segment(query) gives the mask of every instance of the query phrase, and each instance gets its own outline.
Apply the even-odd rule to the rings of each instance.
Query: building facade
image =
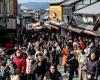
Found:
[[[16,22],[17,10],[17,0],[0,0],[0,44],[2,44],[10,40],[13,40],[16,36],[16,24],[17,26]]]
[[[74,12],[73,13],[77,23],[77,26],[75,27],[82,29],[82,31],[83,33],[95,36],[98,36],[96,37],[100,36],[100,14],[99,16],[100,12],[100,8],[97,7],[100,7],[100,1],[98,2],[97,2],[84,8]]]
[[[2,28],[11,29],[16,29],[16,23],[17,9],[17,0],[0,0],[0,25]]]

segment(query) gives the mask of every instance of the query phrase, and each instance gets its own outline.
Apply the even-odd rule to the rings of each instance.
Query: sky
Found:
[[[18,3],[22,3],[33,2],[48,2],[57,1],[61,1],[59,0],[18,0]]]

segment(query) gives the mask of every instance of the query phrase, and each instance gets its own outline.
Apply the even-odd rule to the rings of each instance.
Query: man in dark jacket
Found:
[[[75,58],[74,51],[72,50],[69,54],[67,58],[68,67],[69,73],[69,79],[67,80],[73,80],[74,72],[78,67],[78,62]]]
[[[98,80],[99,68],[99,64],[97,59],[96,58],[96,53],[95,52],[91,52],[90,57],[89,55],[89,59],[86,64],[87,69],[86,67],[87,71],[87,76],[88,80]]]
[[[43,80],[43,78],[45,74],[49,69],[49,65],[50,67],[49,62],[46,61],[43,57],[43,53],[38,53],[37,57],[38,59],[39,60],[35,62],[32,66],[31,73],[33,77],[33,80]]]

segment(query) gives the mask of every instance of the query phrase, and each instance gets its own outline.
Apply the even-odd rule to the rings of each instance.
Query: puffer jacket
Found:
[[[93,76],[96,76],[97,77],[99,73],[99,67],[98,60],[91,60],[89,59],[86,64],[87,69],[87,73]]]

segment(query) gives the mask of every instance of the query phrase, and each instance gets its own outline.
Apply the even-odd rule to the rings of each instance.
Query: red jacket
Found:
[[[14,56],[13,55],[12,60],[16,65],[18,69],[21,74],[25,74],[26,68],[26,60],[23,56],[17,57],[18,56]]]

